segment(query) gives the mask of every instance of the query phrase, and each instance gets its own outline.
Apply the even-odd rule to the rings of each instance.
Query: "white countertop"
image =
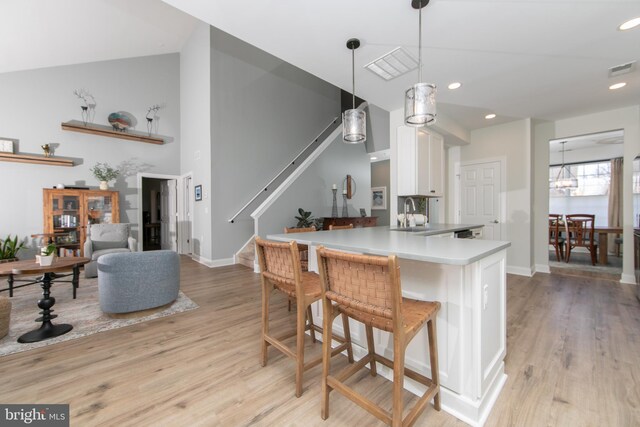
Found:
[[[417,233],[423,236],[431,236],[433,235],[449,233],[466,230],[477,229],[485,226],[481,224],[448,224],[428,224],[421,226],[409,227],[415,230],[420,230],[418,231],[412,231],[412,233]],[[399,229],[402,227],[395,227],[393,226],[388,229]]]
[[[358,252],[386,256],[394,254],[401,258],[442,264],[465,265],[472,263],[509,247],[512,243],[505,241],[496,241],[476,239],[458,239],[446,237],[430,237],[422,232],[415,232],[393,231],[388,227],[381,226],[343,230],[323,231],[304,233],[267,235],[268,239],[283,241],[295,240],[300,243],[312,245],[323,245],[329,248],[348,250]],[[431,228],[435,234],[452,232],[460,224],[431,224]],[[467,225],[457,230],[479,227]],[[448,225],[455,228],[446,228]]]

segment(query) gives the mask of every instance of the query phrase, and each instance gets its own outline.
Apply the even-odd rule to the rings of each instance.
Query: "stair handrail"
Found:
[[[294,165],[297,160],[314,144],[318,141],[321,136],[334,124],[338,121],[339,117],[337,116],[306,146],[289,162],[285,166],[280,172],[276,175],[253,197],[240,209],[236,213],[233,217],[228,220],[229,223],[234,223],[235,219],[249,206],[264,192],[268,191],[269,186],[279,178],[290,166]]]

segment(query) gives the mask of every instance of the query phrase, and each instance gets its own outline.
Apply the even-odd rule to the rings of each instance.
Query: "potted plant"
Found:
[[[24,242],[18,242],[18,238],[17,234],[13,240],[9,234],[4,240],[0,239],[0,263],[10,262],[13,261],[17,261],[17,255],[18,251],[24,247]]]
[[[56,246],[54,243],[49,243],[48,245],[41,248],[40,255],[36,255],[36,262],[41,266],[48,266],[52,265],[55,256]]]
[[[100,182],[100,190],[107,190],[109,181],[116,179],[120,172],[117,169],[113,168],[107,163],[102,163],[98,162],[94,167],[90,169],[93,174]]]
[[[298,209],[299,216],[295,216],[295,219],[298,221],[296,227],[299,228],[305,228],[310,227],[315,224],[315,220],[312,216],[312,213],[301,208]]]

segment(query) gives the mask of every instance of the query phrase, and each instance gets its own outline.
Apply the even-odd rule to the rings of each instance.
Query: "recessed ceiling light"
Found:
[[[640,25],[640,16],[636,18],[632,19],[625,22],[618,27],[619,30],[623,31],[631,29],[636,27]]]
[[[609,87],[610,90],[614,90],[619,89],[627,85],[626,84],[625,82],[621,82],[619,83],[614,84]]]
[[[453,90],[460,88],[463,85],[459,82],[453,82],[448,85],[448,89]]]
[[[376,160],[379,159],[375,156],[371,156],[370,159],[372,160]]]
[[[486,119],[492,119],[496,117],[496,114],[491,113],[491,114],[486,115],[485,118]]]

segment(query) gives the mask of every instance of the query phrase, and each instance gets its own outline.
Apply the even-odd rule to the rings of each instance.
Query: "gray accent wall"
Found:
[[[42,210],[43,188],[50,188],[59,183],[67,185],[85,185],[96,189],[99,183],[89,170],[96,162],[105,162],[124,169],[124,174],[111,184],[120,194],[121,222],[134,223],[133,234],[138,238],[137,173],[143,171],[151,173],[180,174],[180,129],[179,54],[162,55],[82,64],[0,74],[0,137],[19,140],[15,150],[27,154],[42,154],[41,145],[47,143],[55,147],[55,156],[74,158],[78,166],[68,167],[0,162],[0,238],[10,233],[22,237],[43,232],[43,215]],[[146,131],[145,115],[149,106],[159,103],[166,106],[158,112],[159,133],[172,139],[164,146],[104,137],[61,130],[61,122],[81,118],[80,102],[73,94],[74,89],[83,88],[93,94],[96,100],[95,123],[108,124],[107,117],[112,112],[123,110],[133,114],[138,122],[137,130]]]
[[[297,222],[294,217],[298,214],[296,209],[301,208],[307,211],[311,211],[314,218],[331,216],[333,198],[331,188],[334,183],[338,186],[338,215],[342,216],[343,199],[341,193],[344,180],[349,173],[356,182],[356,193],[347,203],[349,216],[359,216],[359,209],[364,208],[370,213],[370,193],[371,171],[368,157],[363,144],[343,144],[341,132],[336,139],[298,178],[259,219],[259,233],[262,238],[272,233],[282,233],[284,227],[295,227]]]
[[[378,218],[377,225],[382,226],[386,226],[390,225],[390,191],[391,187],[390,180],[390,163],[389,159],[384,161],[371,162],[371,187],[386,187],[387,191],[387,204],[385,210],[370,210],[370,205],[367,209],[367,213]]]
[[[211,135],[210,131],[211,113],[210,68],[210,25],[198,22],[192,34],[183,47],[180,54],[180,92],[181,114],[181,135],[180,162],[182,174],[193,173],[192,186],[202,185],[203,193],[203,201],[194,201],[193,208],[192,234],[193,238],[193,254],[196,259],[210,260],[212,251],[211,220]]]
[[[232,257],[254,233],[254,223],[249,214],[259,206],[259,201],[246,210],[232,225],[227,221],[328,124],[332,119],[340,114],[340,89],[224,32],[211,27],[211,154],[212,260],[223,260]]]
[[[366,110],[367,114],[367,141],[365,142],[368,153],[390,149],[390,144],[389,136],[390,134],[390,113],[387,111],[370,103]]]

